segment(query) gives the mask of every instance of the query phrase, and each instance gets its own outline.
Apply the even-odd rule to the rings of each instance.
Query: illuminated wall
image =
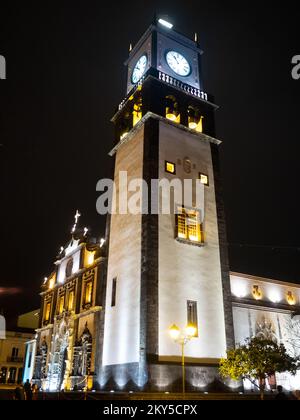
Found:
[[[273,340],[279,343],[283,343],[290,355],[294,357],[300,357],[300,317],[294,314],[299,313],[300,305],[300,285],[270,279],[266,279],[254,276],[235,273],[231,273],[231,288],[233,303],[233,312],[235,341],[236,345],[244,343],[246,339],[255,336]],[[281,384],[287,390],[300,389],[300,376],[299,372],[295,377],[286,373],[276,375],[277,384]],[[252,389],[251,382],[245,382],[245,389]]]
[[[231,273],[230,277],[231,289],[233,297],[241,299],[255,300],[265,302],[267,304],[279,304],[292,306],[300,306],[300,289],[298,285],[280,281],[262,278],[254,276],[235,273]],[[256,289],[259,293],[253,293]]]
[[[209,187],[204,188],[205,216],[204,223],[205,243],[203,247],[194,246],[177,242],[174,238],[175,226],[175,215],[159,215],[159,355],[162,360],[171,360],[175,356],[180,357],[180,346],[172,341],[168,333],[168,328],[174,323],[181,327],[185,327],[187,323],[187,300],[197,301],[199,336],[187,344],[185,352],[187,357],[199,359],[217,359],[225,354],[226,346],[222,287],[216,207],[213,171],[210,146],[209,142],[201,139],[166,123],[160,121],[159,177],[163,178],[196,179],[200,171],[209,175]],[[176,176],[167,174],[165,170],[165,161],[176,162]],[[191,162],[190,172],[184,170],[184,158],[188,158]]]
[[[33,377],[35,360],[36,346],[36,340],[33,340],[26,343],[26,347],[24,365],[23,378],[23,382],[26,382],[27,380],[31,381],[32,377]]]
[[[116,214],[111,216],[107,285],[104,336],[103,365],[109,365],[139,362],[139,345],[140,333],[139,329],[140,309],[141,250],[141,215],[123,214]],[[118,197],[119,171],[128,171],[128,182],[132,178],[142,178],[143,144],[143,129],[140,129],[130,141],[122,146],[117,152],[114,178],[117,188],[116,193]],[[113,282],[116,278],[116,293],[115,306],[112,305]]]

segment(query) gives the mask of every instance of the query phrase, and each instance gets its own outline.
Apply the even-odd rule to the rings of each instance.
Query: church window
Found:
[[[200,221],[200,214],[198,210],[192,209],[187,209],[183,207],[178,209],[177,220],[177,238],[180,239],[189,241],[193,242],[202,243],[203,241],[203,234]]]
[[[209,186],[209,179],[208,175],[203,173],[199,173],[199,176],[200,182],[206,186]]]
[[[112,288],[111,305],[112,307],[116,306],[116,294],[117,282],[117,278],[114,278],[112,282]]]
[[[176,173],[176,166],[175,164],[171,162],[165,161],[165,171],[168,173],[175,175]]]
[[[74,290],[72,290],[69,292],[68,299],[68,310],[70,311],[74,310],[74,297],[75,295]]]
[[[44,321],[48,322],[50,320],[51,304],[50,302],[46,302],[45,311]]]
[[[59,297],[58,304],[58,313],[61,314],[63,313],[64,309],[65,300],[65,296],[63,295]]]
[[[67,264],[66,266],[66,270],[65,275],[66,273],[66,278],[67,278],[71,276],[72,276],[73,270],[73,261],[74,260],[70,259]]]
[[[197,307],[197,302],[188,300],[187,303],[187,325],[192,326],[196,328],[196,334],[193,336],[198,337],[198,326]]]
[[[85,305],[89,305],[93,302],[92,301],[93,282],[89,281],[85,283]]]

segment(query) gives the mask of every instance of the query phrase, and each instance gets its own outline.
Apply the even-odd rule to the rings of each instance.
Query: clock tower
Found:
[[[121,201],[109,219],[109,244],[107,286],[104,312],[102,369],[99,378],[100,388],[110,390],[136,390],[177,391],[181,385],[181,348],[169,335],[169,327],[174,324],[183,330],[188,325],[194,327],[194,335],[185,346],[186,390],[206,390],[218,377],[218,361],[234,343],[224,211],[221,195],[218,149],[221,142],[215,136],[214,114],[217,108],[211,96],[204,92],[201,77],[201,62],[202,52],[197,42],[174,31],[167,22],[159,20],[151,25],[131,51],[126,64],[128,71],[126,96],[112,119],[115,126],[115,142],[110,154],[115,160],[115,196],[119,198],[121,181],[125,173],[128,180],[142,179],[149,188],[142,187],[143,211],[135,213],[120,211]],[[202,189],[200,206],[194,195],[189,206],[171,192],[168,199],[175,204],[169,213],[150,211],[153,206],[153,195],[149,189],[153,180],[183,183],[187,180],[200,182]],[[167,199],[161,189],[157,201]],[[128,192],[128,198],[134,193]]]
[[[125,64],[128,66],[127,93],[130,92],[136,83],[134,75],[135,66],[137,65],[141,57],[145,57],[142,61],[142,66],[145,72],[151,68],[154,68],[165,73],[171,77],[175,77],[194,88],[201,89],[201,70],[200,59],[202,52],[197,43],[167,28],[165,31],[163,25],[158,24],[159,26],[153,25],[148,29],[135,46]]]

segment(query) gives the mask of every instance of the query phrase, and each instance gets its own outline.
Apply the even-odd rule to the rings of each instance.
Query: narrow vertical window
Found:
[[[85,288],[85,305],[93,303],[92,302],[92,297],[93,283],[94,282],[90,281],[86,283]]]
[[[58,312],[60,314],[62,314],[64,310],[65,300],[65,298],[63,294],[59,299]]]
[[[28,363],[27,367],[30,368],[31,367],[32,357],[32,351],[30,351],[28,359]]]
[[[65,275],[66,278],[71,277],[73,272],[73,259],[70,259],[67,264],[66,266]]]
[[[51,304],[52,303],[48,302],[47,301],[45,311],[45,315],[44,319],[46,322],[50,320],[50,318]]]
[[[198,326],[197,307],[197,302],[188,300],[187,303],[187,324],[192,326],[196,328],[196,332],[195,337],[198,337]]]
[[[69,292],[68,303],[68,310],[71,311],[74,309],[74,290],[73,290]]]
[[[116,306],[116,292],[117,282],[117,278],[114,278],[112,282],[112,288],[111,305],[112,307]]]

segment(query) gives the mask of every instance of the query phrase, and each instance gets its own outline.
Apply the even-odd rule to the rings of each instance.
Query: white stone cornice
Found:
[[[176,123],[166,118],[149,111],[130,131],[109,153],[110,156],[114,156],[117,151],[121,146],[130,141],[133,137],[143,126],[148,119],[152,118],[163,122],[164,123],[180,129],[186,132],[188,132],[195,137],[195,139],[206,142],[213,143],[219,145],[223,142],[215,138],[207,135],[203,133],[199,133],[181,124]]]

